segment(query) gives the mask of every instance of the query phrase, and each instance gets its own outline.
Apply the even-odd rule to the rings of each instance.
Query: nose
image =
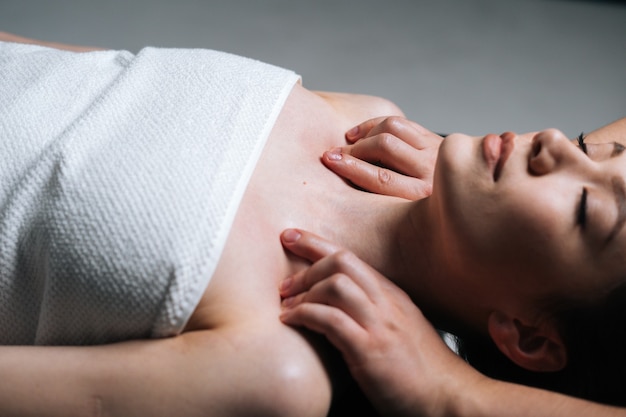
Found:
[[[580,162],[586,156],[579,150],[578,150],[562,132],[556,129],[548,129],[537,133],[533,138],[529,161],[529,169],[532,174],[537,175],[545,175],[550,173],[563,166]]]

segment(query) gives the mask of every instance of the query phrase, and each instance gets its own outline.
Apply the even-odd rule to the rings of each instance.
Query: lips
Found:
[[[489,134],[483,139],[483,154],[489,169],[492,173],[494,181],[498,181],[502,172],[502,170],[507,160],[514,148],[514,144],[515,134],[511,132],[506,132],[501,135]]]

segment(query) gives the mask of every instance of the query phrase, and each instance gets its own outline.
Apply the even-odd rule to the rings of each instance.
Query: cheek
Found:
[[[531,262],[535,264],[553,262],[561,257],[563,252],[571,241],[571,232],[574,226],[574,208],[570,208],[566,198],[558,192],[549,193],[525,192],[519,190],[508,198],[504,198],[496,213],[490,214],[500,220],[491,233],[494,241],[492,245],[493,250],[501,252],[500,256],[509,262],[520,264]]]
[[[575,223],[576,208],[570,195],[571,190],[565,186],[539,189],[535,188],[524,188],[525,184],[521,180],[519,186],[491,197],[477,218],[481,219],[482,229],[476,228],[467,248],[473,262],[473,267],[481,270],[485,276],[490,276],[493,291],[502,291],[502,295],[513,294],[520,299],[533,300],[567,285],[562,282],[563,276],[570,277],[578,272],[577,262],[582,258],[584,247]]]
[[[555,248],[559,248],[566,235],[567,228],[572,229],[574,225],[574,210],[562,193],[546,188],[540,189],[520,182],[520,185],[500,193],[491,196],[484,202],[483,209],[475,215],[479,226],[476,232],[479,238],[482,236],[483,243],[488,243],[492,250],[508,258],[517,256],[527,258],[540,259],[542,252],[552,256]]]

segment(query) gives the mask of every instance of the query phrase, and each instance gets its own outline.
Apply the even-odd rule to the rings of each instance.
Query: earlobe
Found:
[[[492,339],[501,352],[520,367],[535,372],[555,372],[563,369],[567,363],[567,354],[565,346],[556,327],[553,323],[546,321],[536,325],[529,325],[516,318],[512,318],[500,311],[494,311],[488,317],[488,331]]]

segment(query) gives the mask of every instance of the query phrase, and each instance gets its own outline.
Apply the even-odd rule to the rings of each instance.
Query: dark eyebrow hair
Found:
[[[623,178],[614,176],[611,180],[615,197],[615,201],[617,208],[618,213],[615,225],[606,240],[606,243],[609,243],[617,234],[623,227],[626,222],[626,184]]]

